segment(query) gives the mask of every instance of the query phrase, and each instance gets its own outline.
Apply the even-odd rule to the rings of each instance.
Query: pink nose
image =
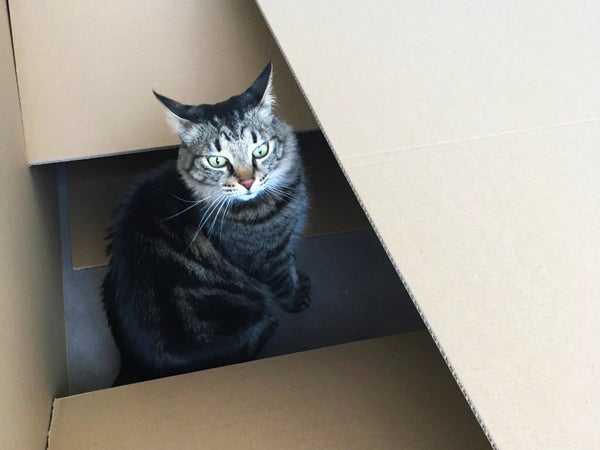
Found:
[[[245,188],[249,190],[255,180],[255,178],[250,178],[248,179],[239,181],[240,185],[241,183]]]

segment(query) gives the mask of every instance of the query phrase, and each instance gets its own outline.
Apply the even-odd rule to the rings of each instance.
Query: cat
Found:
[[[275,331],[278,324],[272,308],[279,307],[288,312],[298,312],[310,305],[310,279],[296,268],[295,249],[306,220],[308,201],[304,172],[295,135],[291,127],[273,114],[272,67],[270,62],[246,92],[214,105],[185,105],[153,92],[166,109],[168,121],[181,140],[177,161],[171,161],[138,179],[131,188],[116,211],[113,223],[109,228],[107,252],[110,262],[101,290],[108,322],[121,356],[121,369],[115,381],[119,385],[246,361],[254,358]]]

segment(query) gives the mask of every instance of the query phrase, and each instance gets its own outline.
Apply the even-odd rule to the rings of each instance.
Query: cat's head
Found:
[[[253,199],[265,191],[277,192],[285,182],[297,160],[296,143],[291,128],[272,114],[272,109],[275,99],[272,90],[272,68],[270,62],[253,84],[243,93],[216,104],[184,105],[154,92],[156,96],[166,108],[168,121],[182,141],[179,154],[178,168],[184,180],[198,198],[216,199],[227,198],[243,201]]]

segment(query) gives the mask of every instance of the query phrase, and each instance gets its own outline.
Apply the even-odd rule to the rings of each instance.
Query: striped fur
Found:
[[[123,200],[109,231],[109,269],[102,286],[103,299],[109,323],[121,354],[122,368],[115,384],[122,384],[213,367],[252,359],[276,330],[277,322],[272,313],[274,306],[296,313],[309,305],[309,279],[296,270],[294,255],[295,244],[304,225],[308,205],[303,171],[294,134],[290,127],[272,114],[271,69],[270,64],[247,92],[216,105],[185,106],[156,94],[167,109],[170,123],[182,139],[178,160],[170,162],[137,180]],[[209,159],[216,156],[227,159],[222,167],[212,167]],[[256,148],[268,149],[266,156]]]

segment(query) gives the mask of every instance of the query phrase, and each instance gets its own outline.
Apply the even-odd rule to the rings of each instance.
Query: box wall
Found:
[[[0,383],[0,448],[44,448],[52,400],[57,393],[62,393],[66,386],[66,365],[62,292],[57,226],[55,177],[53,167],[29,169],[26,162],[6,3],[0,4],[0,98],[2,102],[0,109],[0,191],[4,213],[0,225]]]
[[[189,449],[202,448],[215,449],[409,449],[490,449],[489,445],[431,339],[425,330],[297,353],[69,397],[56,402],[49,442],[49,449],[131,449],[162,448]]]
[[[50,4],[41,0],[11,0],[10,5],[27,150],[30,163],[37,163],[119,153],[178,144],[178,138],[165,123],[163,109],[152,93],[152,89],[184,103],[195,104],[221,101],[246,89],[264,67],[268,60],[273,60],[275,85],[282,117],[298,130],[315,128],[315,121],[283,58],[253,2],[248,0],[215,0],[174,2],[129,0],[109,4],[92,2],[55,2]]]

